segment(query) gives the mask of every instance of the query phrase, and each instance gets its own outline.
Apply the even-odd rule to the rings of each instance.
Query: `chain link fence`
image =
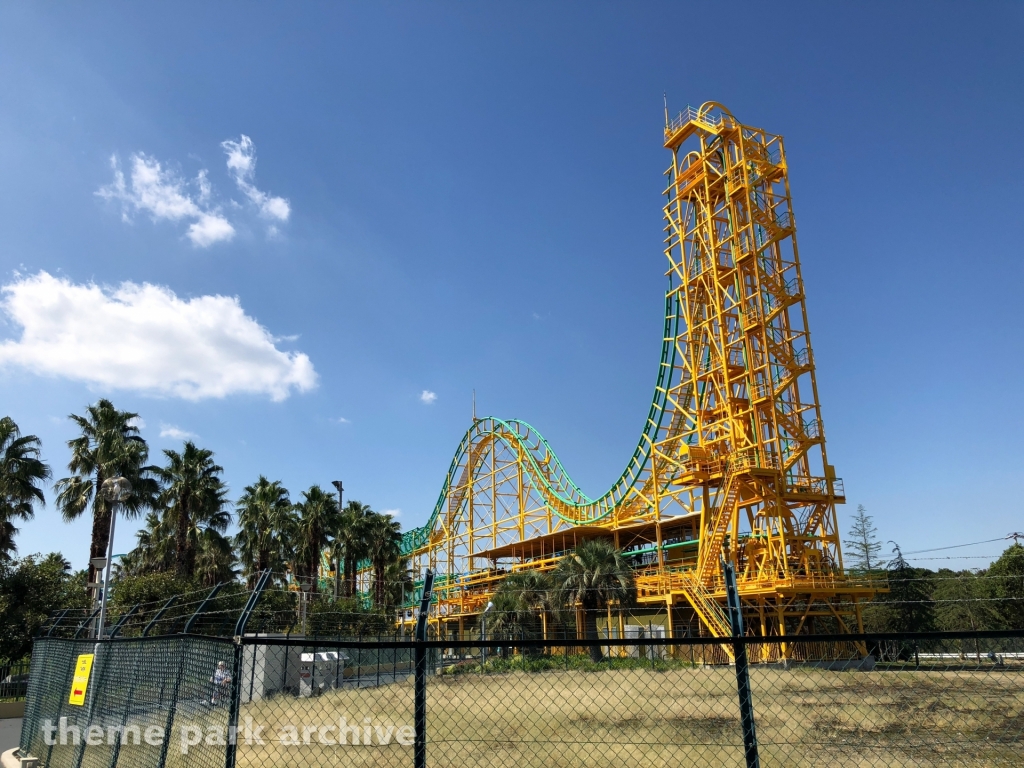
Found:
[[[991,632],[727,639],[654,637],[545,640],[465,640],[388,637],[328,639],[269,633],[222,639],[189,635],[103,640],[44,638],[35,643],[20,753],[39,758],[46,768],[317,766],[726,766],[1010,766],[1024,763],[1020,741],[1024,727],[1024,632]],[[81,705],[71,704],[76,666],[82,654],[94,654],[93,667]],[[744,654],[749,663],[745,674],[735,660]]]

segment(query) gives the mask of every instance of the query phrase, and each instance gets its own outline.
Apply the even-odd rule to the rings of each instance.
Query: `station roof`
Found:
[[[595,539],[613,539],[616,530],[608,527],[581,525],[554,532],[523,541],[515,542],[476,552],[471,556],[493,560],[515,558],[525,560],[551,556],[556,553],[572,550],[580,542]],[[617,530],[620,536],[620,545],[625,546],[639,539],[652,539],[656,536],[655,529],[658,524],[654,521],[643,521],[624,526],[620,526]],[[672,526],[680,524],[691,515],[662,519],[661,524],[663,530]]]
[[[578,543],[593,539],[604,538],[611,539],[613,534],[610,529],[596,526],[576,526],[530,539],[526,541],[515,542],[490,549],[473,553],[472,557],[479,557],[493,560],[512,558],[532,559],[574,549]]]

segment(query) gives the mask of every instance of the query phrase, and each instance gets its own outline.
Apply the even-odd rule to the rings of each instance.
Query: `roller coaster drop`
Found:
[[[703,635],[728,636],[720,559],[733,561],[749,629],[764,636],[807,632],[818,616],[829,616],[842,631],[855,631],[861,626],[860,601],[873,595],[871,586],[844,577],[835,505],[845,502],[843,484],[827,460],[782,137],[740,123],[722,105],[707,103],[666,121],[664,146],[672,153],[664,210],[668,285],[665,297],[664,339],[653,400],[639,442],[625,470],[606,493],[593,499],[575,485],[544,438],[525,421],[477,418],[460,442],[429,522],[404,534],[403,551],[417,570],[429,565],[437,575],[432,616],[446,631],[471,627],[505,574],[526,569],[551,570],[580,540],[610,538],[634,564],[640,604],[668,609],[671,637],[673,609],[693,619]]]

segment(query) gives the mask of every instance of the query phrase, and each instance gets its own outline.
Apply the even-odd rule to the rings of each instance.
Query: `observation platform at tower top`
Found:
[[[721,117],[717,117],[709,112],[702,113],[699,109],[687,105],[685,109],[679,112],[676,117],[669,119],[666,114],[665,137],[665,148],[671,148],[677,146],[684,141],[698,129],[706,130],[717,134],[722,130],[724,123]]]

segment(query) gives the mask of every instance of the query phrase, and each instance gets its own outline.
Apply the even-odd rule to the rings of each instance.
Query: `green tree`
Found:
[[[366,545],[366,532],[367,522],[371,515],[375,514],[369,505],[365,505],[353,499],[347,503],[337,521],[336,527],[332,534],[332,559],[341,564],[340,575],[342,579],[341,596],[346,597],[354,597],[356,593],[356,582],[358,562],[368,556]]]
[[[408,603],[415,591],[415,586],[411,570],[411,562],[408,558],[398,557],[387,568],[384,575],[385,581],[385,607],[384,612],[390,616]]]
[[[160,512],[152,511],[147,514],[145,524],[136,534],[137,545],[117,564],[117,579],[134,578],[156,573],[176,573],[178,577],[196,586],[209,588],[218,583],[232,582],[238,575],[236,568],[237,560],[232,539],[224,534],[232,519],[224,499],[226,489],[221,487],[218,492],[208,494],[207,503],[201,506],[198,514],[191,514],[186,532],[189,568],[183,575],[177,567],[177,528],[179,520],[173,507],[166,507]]]
[[[51,612],[65,608],[86,609],[89,603],[85,588],[85,571],[73,573],[69,564],[59,552],[44,556],[36,554],[13,561],[0,562],[0,658],[15,662],[29,655],[33,638]]]
[[[383,611],[387,603],[386,571],[401,556],[401,526],[388,514],[373,513],[367,517],[364,532],[364,543],[373,573],[373,605],[379,611]]]
[[[156,511],[149,511],[146,516],[144,526],[136,532],[136,546],[115,565],[117,579],[133,578],[152,573],[165,573],[174,571],[175,557],[173,528],[167,516]]]
[[[989,579],[967,570],[957,572],[947,569],[941,569],[935,576],[932,596],[935,602],[935,615],[937,627],[945,631],[980,631],[1000,628],[1000,616],[992,598],[992,586]],[[975,654],[979,662],[981,657],[980,644],[976,639],[973,644]]]
[[[269,569],[277,573],[284,570],[289,559],[287,549],[293,539],[295,517],[287,489],[278,481],[270,481],[261,475],[255,484],[245,487],[244,493],[237,503],[239,531],[235,539],[240,561],[249,586],[253,587],[259,572]]]
[[[877,530],[873,523],[873,518],[867,514],[864,505],[858,505],[845,545],[845,553],[848,563],[848,567],[865,574],[869,574],[880,566],[880,555],[882,544],[877,539]]]
[[[148,572],[131,575],[122,570],[112,584],[109,610],[112,618],[123,615],[135,605],[141,606],[130,622],[135,627],[144,627],[172,596],[178,596],[176,603],[165,613],[154,634],[161,634],[176,625],[179,631],[185,619],[196,608],[195,601],[202,598],[191,580],[178,578],[174,572],[172,559],[167,570]],[[129,628],[121,633],[130,634]]]
[[[375,610],[365,607],[358,598],[343,598],[336,601],[321,595],[321,599],[315,599],[310,602],[307,618],[307,631],[310,636],[319,637],[337,637],[380,636],[390,633],[394,628],[393,619]]]
[[[545,573],[533,570],[509,574],[503,579],[495,592],[493,599],[494,607],[488,619],[489,634],[498,639],[514,640],[539,638],[542,634],[543,616],[549,605],[550,580]]]
[[[10,561],[17,548],[13,538],[19,531],[13,521],[32,519],[35,505],[44,506],[45,500],[41,485],[51,477],[51,470],[40,458],[40,440],[34,435],[22,436],[18,426],[9,416],[0,418],[0,561]]]
[[[198,448],[192,441],[186,441],[181,452],[165,449],[166,466],[155,469],[155,475],[164,484],[159,499],[174,530],[175,571],[179,578],[186,578],[195,571],[196,556],[203,530],[208,529],[223,533],[230,523],[231,515],[226,509],[226,488],[221,478],[222,467],[214,463],[212,450]]]
[[[317,593],[319,568],[323,554],[328,547],[330,532],[337,528],[339,514],[335,495],[325,491],[317,484],[302,493],[302,501],[295,506],[298,518],[295,530],[295,565],[294,572],[296,577],[311,582],[311,594]]]
[[[886,570],[889,592],[881,594],[865,612],[866,629],[871,632],[892,632],[901,633],[934,631],[936,624],[933,591],[933,572],[912,567],[904,558],[898,545],[894,544],[893,557],[887,565]]]
[[[1003,552],[999,559],[990,566],[987,573],[991,580],[994,596],[997,601],[996,606],[1003,626],[1010,629],[1024,629],[1024,546],[1014,543]]]
[[[238,560],[234,549],[232,539],[223,534],[223,530],[208,526],[198,532],[197,541],[195,567],[193,578],[198,585],[211,589],[215,584],[233,582],[238,576],[237,564]]]
[[[597,620],[601,610],[613,603],[625,606],[635,603],[636,589],[633,572],[618,550],[608,540],[596,539],[580,543],[573,553],[562,557],[553,573],[553,602],[564,610],[579,607],[584,613],[585,636],[590,642],[590,654],[593,661],[598,662],[603,658],[598,638]]]
[[[56,482],[57,506],[66,522],[74,521],[91,507],[93,517],[89,559],[105,557],[109,534],[111,506],[97,491],[106,479],[123,476],[132,484],[132,492],[127,500],[118,505],[119,512],[132,517],[153,506],[158,487],[152,476],[152,467],[146,466],[148,448],[135,423],[138,414],[116,409],[109,400],[101,399],[94,405],[87,407],[85,416],[70,415],[81,434],[67,443],[73,454],[67,468],[73,475]],[[90,563],[89,582],[97,581],[96,574]]]

